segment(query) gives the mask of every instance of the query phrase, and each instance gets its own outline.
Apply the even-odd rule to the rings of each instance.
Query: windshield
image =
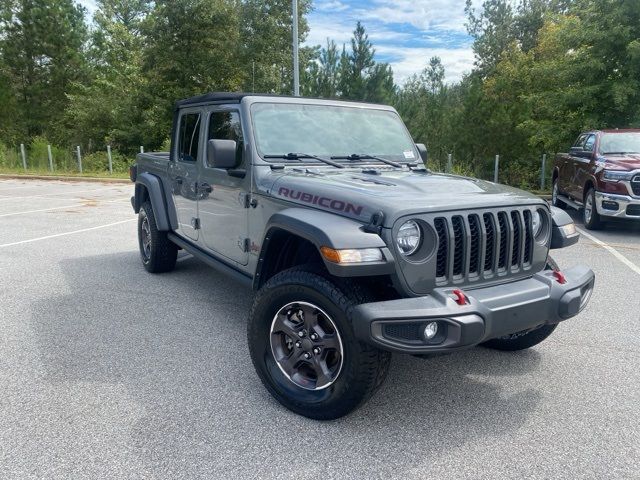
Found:
[[[626,133],[604,133],[601,138],[600,147],[600,152],[604,154],[611,153],[640,153],[640,132],[628,132]]]
[[[393,112],[366,108],[320,105],[257,103],[252,106],[253,128],[258,151],[261,156],[270,155],[281,155],[289,153],[303,153],[323,157],[342,156],[354,154],[362,154],[385,157],[395,160],[415,161],[415,146],[398,115]]]

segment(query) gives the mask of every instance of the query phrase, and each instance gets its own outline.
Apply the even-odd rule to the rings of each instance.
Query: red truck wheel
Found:
[[[597,210],[596,204],[595,191],[593,188],[590,188],[585,197],[584,201],[583,218],[585,227],[590,230],[597,230],[602,228],[602,223],[601,218]]]

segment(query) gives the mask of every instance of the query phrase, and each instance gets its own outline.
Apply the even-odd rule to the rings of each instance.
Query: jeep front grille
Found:
[[[636,196],[640,196],[640,174],[634,176],[631,182],[631,187],[634,195]]]
[[[529,210],[515,209],[460,215],[440,216],[433,219],[438,243],[436,266],[436,284],[443,285],[469,280],[492,277],[496,275],[519,272],[531,266],[534,243],[532,232],[532,215]]]

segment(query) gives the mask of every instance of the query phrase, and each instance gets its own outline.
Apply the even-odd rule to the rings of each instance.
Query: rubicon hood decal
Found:
[[[290,199],[313,205],[318,205],[322,207],[349,214],[351,213],[359,216],[362,212],[364,207],[360,205],[355,205],[349,202],[344,201],[310,193],[297,190],[293,190],[285,187],[280,187],[278,190],[278,195]]]

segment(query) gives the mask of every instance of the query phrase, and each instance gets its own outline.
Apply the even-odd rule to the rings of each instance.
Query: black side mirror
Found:
[[[418,150],[422,160],[425,165],[426,166],[428,159],[428,151],[426,145],[421,143],[417,143],[416,146]]]
[[[584,151],[583,147],[577,147],[575,146],[570,148],[570,153],[575,154],[580,154],[584,153]]]
[[[236,141],[223,139],[210,139],[207,144],[207,162],[209,167],[227,169],[236,167]]]

